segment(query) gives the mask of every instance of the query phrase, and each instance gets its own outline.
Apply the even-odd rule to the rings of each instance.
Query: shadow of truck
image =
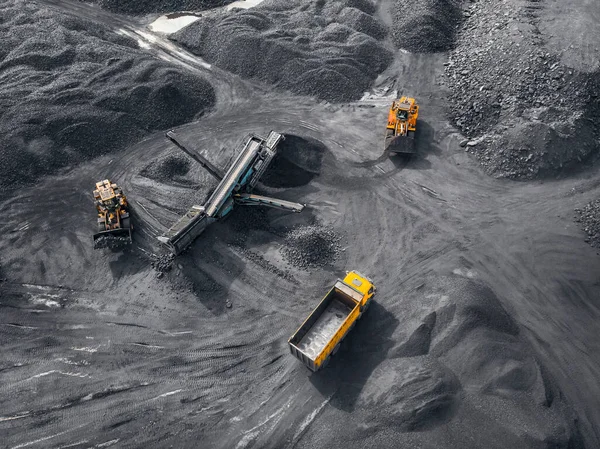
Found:
[[[394,344],[391,336],[398,325],[399,321],[379,303],[374,299],[369,309],[344,340],[339,350],[327,367],[315,373],[310,377],[310,381],[321,394],[327,396],[335,392],[329,403],[336,408],[349,412],[353,411],[357,400],[365,384],[377,366],[387,358],[387,354]]]

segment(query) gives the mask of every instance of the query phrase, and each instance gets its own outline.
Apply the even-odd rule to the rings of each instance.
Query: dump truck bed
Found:
[[[338,344],[344,337],[352,325],[360,315],[360,305],[363,298],[362,294],[339,279],[334,286],[327,294],[302,325],[289,340],[290,351],[311,370],[316,371],[335,349]]]
[[[322,352],[346,319],[354,309],[340,299],[340,295],[334,293],[333,297],[320,316],[300,341],[297,346],[301,351],[312,359],[315,359]]]

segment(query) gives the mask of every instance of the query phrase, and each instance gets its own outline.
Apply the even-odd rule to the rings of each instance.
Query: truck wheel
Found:
[[[331,356],[328,356],[324,362],[322,364],[320,368],[321,369],[325,368],[328,364],[330,360]]]
[[[338,343],[335,347],[332,352],[332,355],[335,355],[339,349],[340,347],[340,343]]]

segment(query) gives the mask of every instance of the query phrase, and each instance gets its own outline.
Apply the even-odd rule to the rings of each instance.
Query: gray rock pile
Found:
[[[585,241],[589,243],[593,247],[600,248],[600,198],[587,204],[582,208],[575,209],[576,215],[575,221],[579,223],[582,229],[587,235]]]
[[[329,101],[347,101],[360,98],[379,74],[391,63],[393,55],[382,42],[387,30],[373,16],[375,8],[371,0],[339,0],[326,2],[321,0],[267,0],[251,10],[236,10],[200,19],[170,37],[204,59],[226,70],[246,78],[256,79],[286,91],[315,97]]]
[[[281,252],[284,257],[291,265],[302,269],[323,267],[333,263],[338,257],[342,249],[340,237],[334,232],[332,228],[316,225],[310,225],[296,227],[287,232]]]
[[[497,176],[523,179],[554,174],[575,165],[596,153],[598,148],[598,132],[596,123],[599,107],[596,94],[598,74],[581,74],[560,64],[557,57],[545,50],[543,38],[538,30],[535,15],[529,14],[529,1],[520,6],[508,0],[497,2],[486,0],[473,3],[465,10],[465,21],[457,41],[456,49],[452,51],[445,69],[450,90],[448,115],[457,128],[470,138],[486,137],[466,149],[477,157],[489,173]]]
[[[158,254],[150,254],[150,261],[152,268],[160,274],[168,272],[172,269],[175,257],[173,254],[167,253],[162,253]]]
[[[126,248],[130,246],[131,241],[128,237],[120,236],[108,235],[104,235],[94,240],[94,249],[102,249],[121,250]]]
[[[33,181],[42,175],[127,146],[153,130],[170,128],[189,121],[214,104],[215,97],[211,85],[204,80],[142,54],[135,41],[118,35],[98,25],[52,11],[22,0],[0,0],[0,38],[2,45],[0,52],[0,109],[2,113],[0,128],[0,185],[9,185]]]
[[[169,155],[162,157],[157,160],[152,162],[141,171],[141,175],[160,182],[176,181],[187,174],[190,169],[192,161],[188,156],[179,154],[169,154]]]
[[[459,1],[453,0],[423,0],[416,2],[408,0],[396,0],[394,7],[394,23],[392,29],[392,38],[397,47],[416,53],[422,53],[439,52],[451,50],[454,46],[455,34],[462,18]]]
[[[210,8],[222,6],[230,3],[235,0],[84,0],[88,3],[94,3],[98,4],[104,8],[115,12],[129,14],[141,14],[157,12],[190,11],[203,10]]]

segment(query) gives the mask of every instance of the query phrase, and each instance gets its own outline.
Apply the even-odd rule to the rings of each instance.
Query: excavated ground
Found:
[[[153,58],[139,50],[136,40],[92,22],[72,18],[21,0],[2,0],[0,4],[0,39],[3,44],[0,53],[1,112],[0,133],[0,187],[35,182],[40,175],[54,173],[94,157],[120,150],[138,141],[150,132],[188,122],[212,107],[215,102],[214,89],[206,80],[178,67]]]
[[[488,173],[495,176],[519,179],[553,178],[588,165],[597,158],[600,147],[600,98],[597,93],[600,86],[600,40],[597,36],[600,8],[597,2],[577,0],[567,7],[555,1],[541,2],[534,0],[483,0],[466,4],[465,20],[446,66],[447,83],[452,92],[449,99],[448,112],[451,121],[472,141],[465,149],[476,156]],[[590,37],[581,43],[582,36]]]
[[[462,138],[446,119],[446,92],[439,86],[444,78],[444,55],[398,53],[366,100],[336,105],[270,92],[194,59],[158,39],[149,50],[210,81],[217,94],[215,109],[200,120],[178,127],[178,137],[222,167],[226,167],[239,140],[248,132],[266,134],[271,128],[289,136],[282,155],[259,190],[269,195],[308,204],[301,214],[248,208],[237,210],[226,220],[209,228],[186,253],[172,261],[155,240],[190,205],[202,203],[217,181],[182,155],[159,131],[124,151],[96,158],[62,174],[45,178],[2,199],[0,229],[0,340],[3,348],[0,358],[0,427],[6,447],[81,447],[334,448],[445,447],[468,448],[594,448],[600,446],[600,338],[597,334],[600,261],[572,219],[574,206],[584,207],[600,195],[600,178],[596,169],[560,181],[519,183],[488,177],[459,145]],[[379,289],[374,302],[325,371],[312,375],[287,351],[287,340],[336,278],[352,268],[370,275]],[[90,188],[97,179],[108,178],[120,184],[132,203],[135,243],[127,251],[93,250],[94,214]],[[422,109],[417,157],[407,160],[382,154],[382,129],[395,83],[419,98]],[[49,2],[74,14],[122,28],[119,17],[70,2]]]

